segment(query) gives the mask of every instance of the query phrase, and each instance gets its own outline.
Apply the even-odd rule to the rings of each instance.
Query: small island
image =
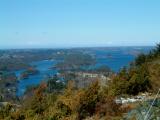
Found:
[[[55,68],[59,70],[60,72],[69,71],[75,71],[79,70],[86,69],[90,66],[95,65],[96,61],[96,59],[92,56],[91,55],[80,52],[76,52],[72,53],[66,54],[66,56],[65,56],[63,61],[59,62],[55,65]]]
[[[30,75],[34,75],[39,74],[39,71],[34,67],[29,67],[28,69],[21,73],[20,78],[21,79],[28,79]]]

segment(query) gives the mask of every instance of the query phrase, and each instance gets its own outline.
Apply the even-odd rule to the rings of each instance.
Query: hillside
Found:
[[[112,95],[123,95],[121,94],[135,95],[139,94],[141,92],[157,92],[160,87],[160,80],[159,76],[160,70],[160,62],[159,64],[160,58],[160,45],[158,44],[156,48],[149,52],[151,53],[147,54],[141,54],[132,62],[128,68],[124,67],[124,68],[120,70],[119,74],[113,77],[113,79],[110,84],[110,91]]]
[[[133,109],[137,106],[132,107],[130,104],[126,106],[122,104],[117,104],[115,100],[117,97],[126,96],[135,96],[140,93],[149,92],[153,95],[155,95],[160,87],[160,77],[159,79],[160,71],[160,44],[148,54],[141,54],[133,61],[129,67],[125,67],[116,74],[112,74],[110,77],[110,81],[105,86],[101,86],[100,79],[95,80],[94,82],[84,88],[77,88],[75,84],[76,80],[69,81],[65,84],[58,81],[58,78],[54,77],[55,78],[50,78],[47,82],[43,82],[38,86],[30,90],[20,102],[19,107],[17,107],[10,103],[1,107],[0,110],[0,119],[11,120],[85,120],[90,119],[97,120],[119,120],[124,118],[124,114]],[[158,116],[159,109],[154,111]]]

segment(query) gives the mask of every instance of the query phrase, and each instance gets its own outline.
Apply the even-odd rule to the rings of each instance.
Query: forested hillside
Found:
[[[117,95],[125,94],[136,95],[140,92],[157,92],[160,87],[160,77],[159,79],[160,71],[160,44],[158,44],[155,49],[151,50],[149,54],[141,54],[137,57],[133,63],[131,63],[130,67],[126,68],[124,67],[119,73],[119,74],[114,77],[112,82],[110,86],[110,88],[112,92],[112,94]]]
[[[158,44],[156,48],[152,50],[149,54],[141,54],[131,63],[129,67],[125,67],[116,74],[113,74],[110,79],[106,86],[103,86],[99,83],[102,82],[98,79],[87,87],[85,88],[76,88],[74,79],[69,81],[65,84],[60,82],[57,82],[57,78],[51,78],[46,82],[42,82],[39,86],[32,88],[29,92],[20,102],[21,104],[16,105],[12,103],[5,105],[0,108],[0,119],[11,120],[25,120],[23,119],[30,120],[81,120],[85,119],[102,120],[118,120],[123,119],[125,113],[134,108],[127,106],[123,106],[123,104],[117,104],[115,101],[116,97],[124,95],[130,96],[134,96],[140,93],[148,92],[153,94],[157,92],[160,87],[160,77],[159,79],[160,71],[160,44]]]

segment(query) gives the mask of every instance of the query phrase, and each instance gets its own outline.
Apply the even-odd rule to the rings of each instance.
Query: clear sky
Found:
[[[108,46],[147,46],[154,45],[160,41],[160,0],[0,0],[0,48],[44,48],[48,47],[50,48],[65,47]]]

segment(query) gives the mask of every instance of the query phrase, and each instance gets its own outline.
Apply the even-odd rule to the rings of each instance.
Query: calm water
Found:
[[[136,47],[132,48],[128,47],[130,48],[118,48],[102,49],[96,49],[91,51],[91,53],[95,55],[97,60],[97,62],[95,66],[96,67],[103,65],[106,65],[110,67],[114,72],[118,72],[120,68],[127,65],[132,61],[134,60],[137,54],[137,50],[139,52],[147,53],[151,48],[152,47],[141,47],[143,48]],[[18,84],[18,89],[17,94],[18,96],[23,94],[25,91],[26,87],[32,85],[36,85],[38,84],[48,76],[46,75],[53,75],[57,73],[57,70],[53,70],[49,69],[51,67],[56,64],[56,61],[52,61],[44,60],[43,61],[35,62],[34,62],[30,64],[36,66],[36,67],[40,72],[40,74],[30,76],[28,79],[20,80],[20,82]],[[23,73],[23,70],[19,71],[16,71],[16,75],[19,76],[22,71]]]
[[[29,78],[27,79],[19,80],[17,94],[18,96],[23,94],[24,93],[26,88],[28,87],[26,86],[35,85],[39,84],[42,80],[43,80],[49,75],[53,75],[57,73],[57,71],[55,70],[50,69],[50,67],[54,65],[55,64],[57,63],[54,61],[42,60],[44,61],[40,61],[31,63],[31,65],[32,65],[36,66],[37,70],[39,70],[40,73],[36,75],[29,76]],[[20,76],[20,73],[24,71],[22,70],[20,71],[16,71],[16,75],[19,76]]]
[[[124,66],[128,65],[135,57],[134,55],[130,55],[124,54],[118,51],[109,51],[105,53],[102,51],[98,51],[97,56],[97,62],[96,66],[106,65],[107,66],[111,68],[114,72],[118,72],[120,68],[122,68]],[[109,55],[105,57],[102,57],[99,55],[100,53],[105,54]]]

